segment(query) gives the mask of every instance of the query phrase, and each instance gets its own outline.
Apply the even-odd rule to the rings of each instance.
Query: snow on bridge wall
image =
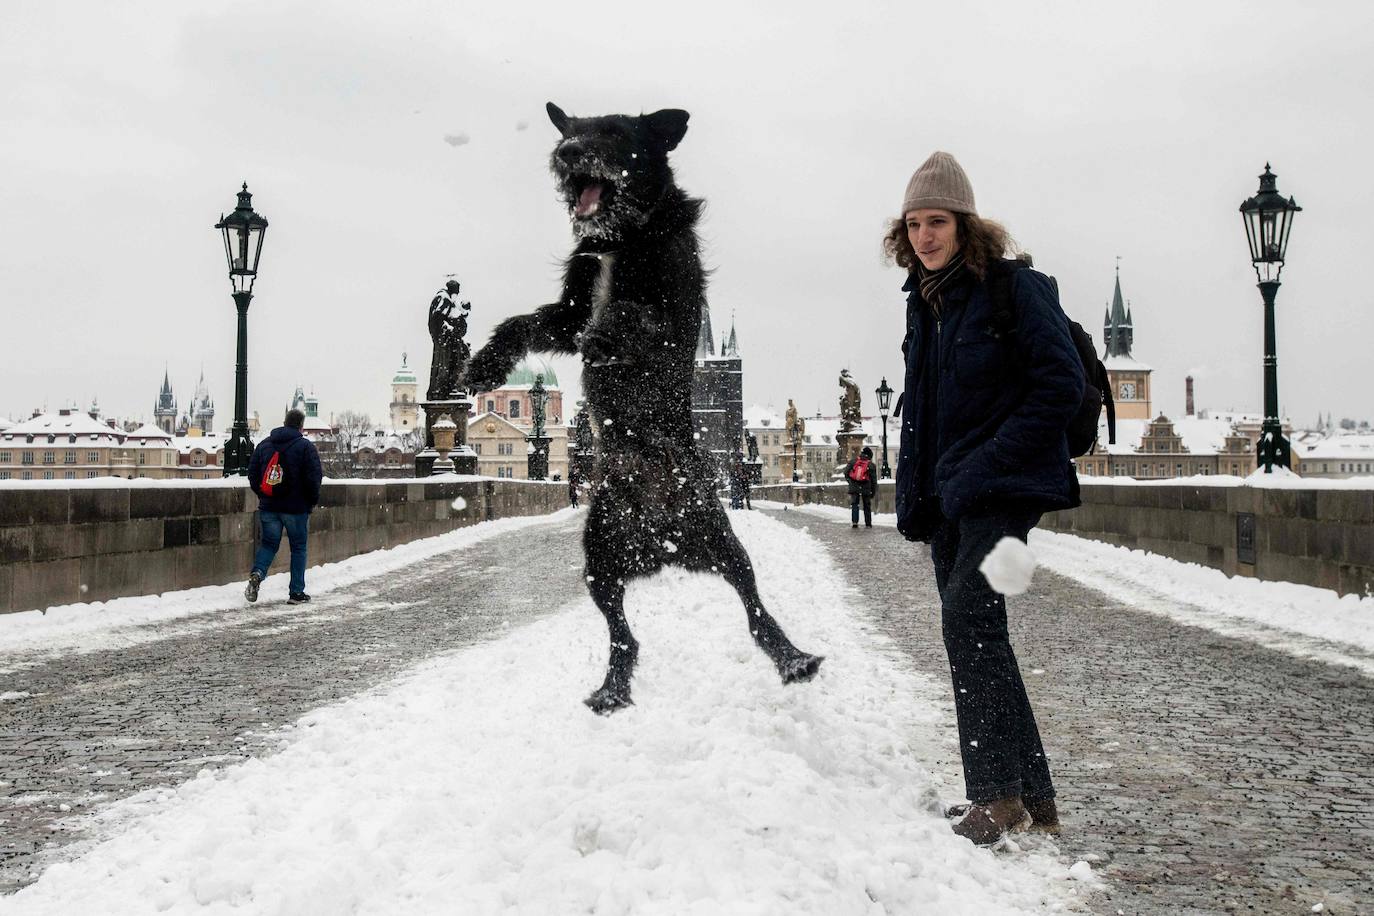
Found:
[[[1284,482],[1277,486],[1251,486],[1234,477],[1211,483],[1082,482],[1082,507],[1045,515],[1040,527],[1154,553],[1239,575],[1333,589],[1340,594],[1369,595],[1374,589],[1374,489],[1359,489],[1347,481]],[[810,485],[777,485],[752,488],[753,497],[800,505],[810,503],[849,507],[845,483]],[[876,513],[895,513],[893,483],[882,481],[873,507]],[[1240,540],[1248,538],[1254,562],[1243,562]]]
[[[99,481],[100,486],[16,486],[0,488],[0,613],[145,594],[246,580],[259,534],[256,512],[257,500],[242,478],[210,481],[138,482]],[[439,534],[489,519],[550,513],[567,505],[567,484],[465,477],[438,482],[431,480],[325,482],[309,529],[309,562],[313,566]],[[290,554],[284,539],[271,572],[286,571]]]

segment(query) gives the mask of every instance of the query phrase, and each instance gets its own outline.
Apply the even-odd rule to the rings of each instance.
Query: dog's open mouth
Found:
[[[583,219],[592,217],[608,204],[614,193],[614,187],[601,179],[588,176],[575,176],[569,181],[573,195],[572,213],[575,218]]]

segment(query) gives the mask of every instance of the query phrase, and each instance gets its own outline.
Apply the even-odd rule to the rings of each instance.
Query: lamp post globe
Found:
[[[891,404],[891,400],[894,390],[888,385],[884,376],[881,380],[880,385],[876,390],[877,401],[882,422],[882,459],[880,473],[880,478],[888,478],[892,477],[888,459],[887,429],[888,417]]]
[[[1291,447],[1283,432],[1279,417],[1275,322],[1275,301],[1294,216],[1301,210],[1292,197],[1285,198],[1277,191],[1275,175],[1267,162],[1257,193],[1243,202],[1240,209],[1264,307],[1264,418],[1257,453],[1258,460],[1265,473],[1272,473],[1274,467],[1291,468]]]
[[[268,221],[252,209],[252,196],[245,183],[237,196],[237,203],[233,212],[223,216],[214,227],[222,233],[234,301],[237,313],[237,349],[234,416],[229,440],[224,449],[224,476],[245,476],[254,448],[249,436],[246,414],[247,386],[247,316]]]

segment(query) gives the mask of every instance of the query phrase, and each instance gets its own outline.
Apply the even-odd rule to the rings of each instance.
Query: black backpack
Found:
[[[1099,416],[1105,406],[1108,423],[1109,443],[1115,444],[1115,409],[1107,370],[1097,355],[1091,334],[1066,315],[1072,339],[1084,371],[1085,383],[1082,402],[1069,423],[1066,431],[1070,457],[1075,458],[1090,453],[1097,441]],[[1029,260],[1001,260],[990,265],[987,282],[994,309],[994,321],[1000,337],[1016,334],[1017,324],[1016,308],[1012,288],[1016,271],[1031,267]],[[1058,282],[1051,276],[1050,281],[1058,298]]]

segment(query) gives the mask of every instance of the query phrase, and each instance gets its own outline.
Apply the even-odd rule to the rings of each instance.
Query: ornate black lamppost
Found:
[[[548,478],[550,436],[546,435],[545,424],[547,392],[543,385],[543,374],[537,374],[530,392],[531,404],[532,432],[526,438],[528,444],[527,461],[527,477],[532,480],[544,480]]]
[[[254,447],[249,435],[246,415],[247,381],[247,315],[268,220],[252,210],[252,196],[244,183],[238,195],[236,209],[213,227],[222,232],[237,313],[237,353],[234,414],[230,437],[224,448],[224,476],[245,475]]]
[[[880,472],[880,478],[891,478],[891,473],[888,458],[887,429],[888,417],[892,395],[894,391],[887,383],[884,376],[879,386],[876,390],[878,404],[883,426],[882,433],[882,460]]]
[[[1275,334],[1275,301],[1293,218],[1301,209],[1290,196],[1286,199],[1276,191],[1276,178],[1267,162],[1257,194],[1243,202],[1240,207],[1265,309],[1264,366],[1264,418],[1257,456],[1265,473],[1271,473],[1275,465],[1290,469],[1290,444],[1284,436],[1279,418]]]

